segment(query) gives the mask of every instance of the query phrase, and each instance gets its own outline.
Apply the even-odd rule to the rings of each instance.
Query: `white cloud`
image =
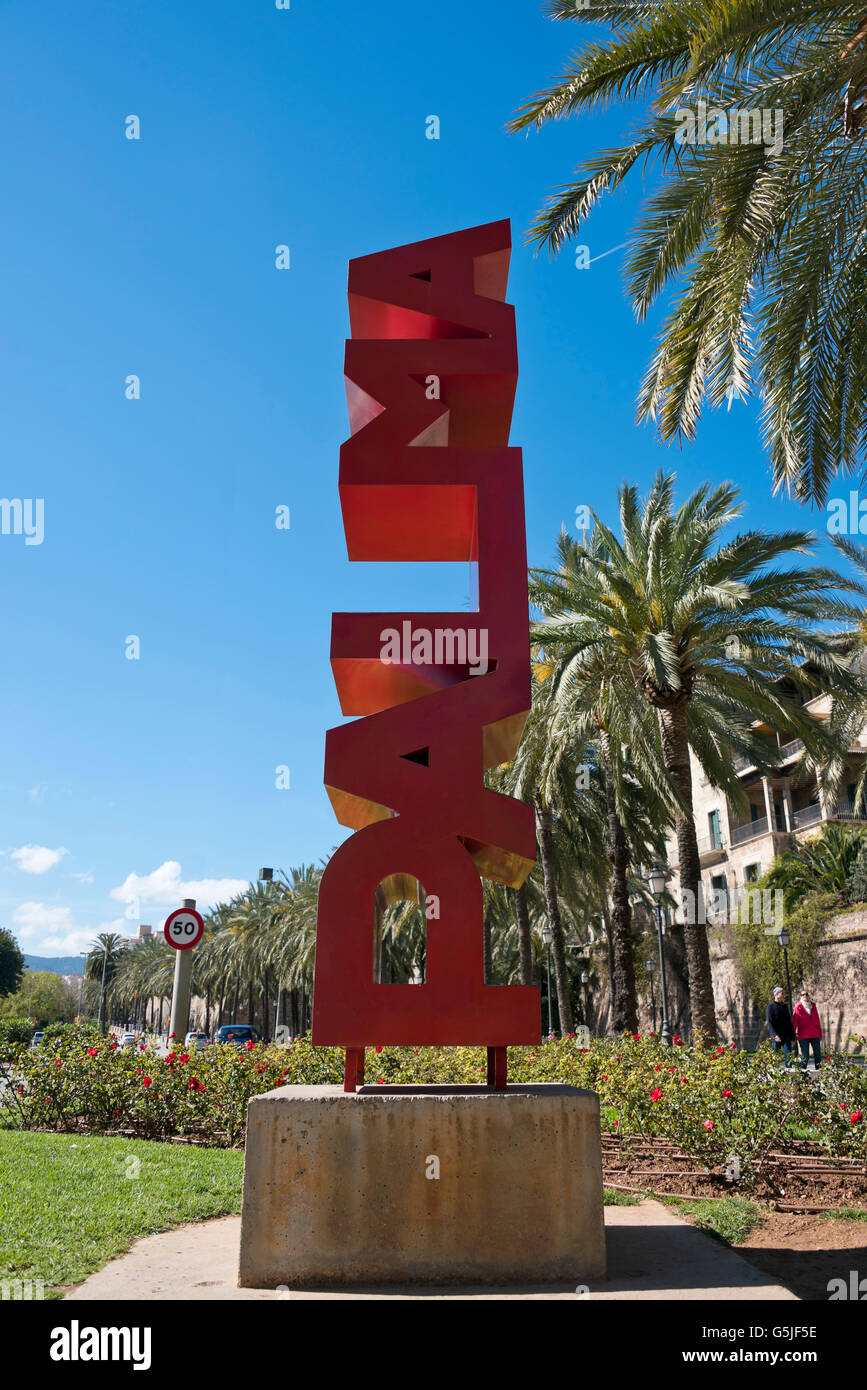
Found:
[[[117,901],[137,905],[149,904],[171,906],[179,906],[183,898],[195,898],[198,908],[206,910],[233,897],[248,886],[248,880],[224,878],[218,879],[181,880],[181,864],[177,861],[166,861],[157,869],[146,875],[129,874],[122,884],[111,890],[110,896]]]
[[[9,851],[12,859],[23,872],[34,875],[40,875],[52,868],[69,852],[64,846],[54,849],[37,845],[30,844]]]
[[[94,874],[90,872],[73,872],[71,876],[79,881],[83,884],[92,884],[95,880]]]
[[[41,804],[44,798],[45,793],[48,788],[48,783],[42,782],[37,784],[32,788],[27,793],[29,799],[37,803]]]
[[[94,927],[79,927],[73,921],[70,908],[63,906],[54,906],[27,900],[12,912],[17,936],[24,950],[29,954],[48,956],[71,955],[90,948],[97,934],[107,931],[129,936],[129,924],[120,918]]]

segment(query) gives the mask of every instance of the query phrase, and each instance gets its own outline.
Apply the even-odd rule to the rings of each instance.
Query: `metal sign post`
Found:
[[[183,1040],[189,1025],[192,970],[192,949],[202,937],[204,930],[203,918],[195,909],[195,899],[184,900],[182,908],[174,910],[168,917],[164,925],[164,933],[167,940],[176,951],[169,1033],[169,1037],[175,1036]]]

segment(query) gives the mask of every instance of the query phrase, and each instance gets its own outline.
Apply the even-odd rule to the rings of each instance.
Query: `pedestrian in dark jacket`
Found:
[[[794,1049],[795,1033],[791,1016],[782,987],[776,987],[773,992],[773,998],[767,1007],[766,1019],[768,1030],[776,1052],[782,1050],[784,1065],[788,1066],[790,1052]]]

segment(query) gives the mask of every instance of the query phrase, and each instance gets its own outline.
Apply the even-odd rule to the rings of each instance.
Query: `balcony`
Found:
[[[794,812],[794,825],[795,829],[800,829],[813,824],[821,820],[822,817],[821,806],[818,802],[809,805],[801,809]]]
[[[710,867],[723,861],[726,857],[726,850],[721,835],[717,834],[698,838],[699,861],[702,869]]]
[[[769,830],[768,818],[764,816],[740,826],[731,828],[731,841],[733,847],[752,839],[767,834]]]
[[[741,755],[735,755],[733,759],[734,770],[738,773],[755,768],[757,765],[754,759],[749,757],[745,757]]]
[[[845,798],[838,801],[832,817],[833,819],[862,821],[867,820],[867,812],[863,809],[856,810],[854,805],[851,800]]]
[[[785,762],[799,755],[804,750],[804,744],[803,740],[797,738],[779,746],[779,751],[782,761]]]

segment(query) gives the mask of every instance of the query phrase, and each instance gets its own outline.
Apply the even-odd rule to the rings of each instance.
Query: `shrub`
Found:
[[[27,1018],[7,1018],[0,1020],[0,1048],[5,1049],[10,1044],[28,1044],[34,1035],[35,1027]]]
[[[732,926],[733,941],[738,964],[748,992],[754,1004],[763,1012],[772,995],[775,985],[786,983],[781,978],[783,967],[782,953],[775,933],[768,934],[763,923],[748,920],[749,914],[744,910],[741,920]],[[790,937],[788,952],[790,976],[794,985],[813,974],[818,945],[825,934],[828,922],[846,907],[840,893],[813,893],[804,899],[797,909],[785,914],[785,925]],[[762,890],[770,881],[766,877],[755,886]]]
[[[599,1092],[602,1126],[628,1142],[637,1137],[667,1136],[709,1168],[737,1160],[739,1180],[748,1185],[767,1151],[796,1134],[812,1138],[832,1154],[864,1155],[867,1126],[867,1070],[842,1057],[831,1058],[816,1078],[786,1072],[767,1043],[753,1056],[728,1047],[664,1047],[658,1038],[627,1035],[595,1041],[585,1050],[571,1037],[508,1050],[511,1082],[564,1082]],[[163,1058],[150,1042],[129,1052],[100,1037],[81,1038],[68,1029],[50,1045],[31,1050],[19,1043],[15,1057],[0,1068],[0,1106],[7,1122],[22,1128],[102,1133],[122,1131],[148,1140],[190,1135],[211,1144],[234,1146],[243,1142],[249,1098],[282,1085],[340,1084],[343,1073],[342,1049],[313,1047],[307,1037],[283,1046],[257,1044],[241,1051],[223,1045],[188,1054],[180,1048]],[[383,1047],[367,1052],[367,1079],[370,1084],[477,1084],[485,1080],[484,1048]]]

